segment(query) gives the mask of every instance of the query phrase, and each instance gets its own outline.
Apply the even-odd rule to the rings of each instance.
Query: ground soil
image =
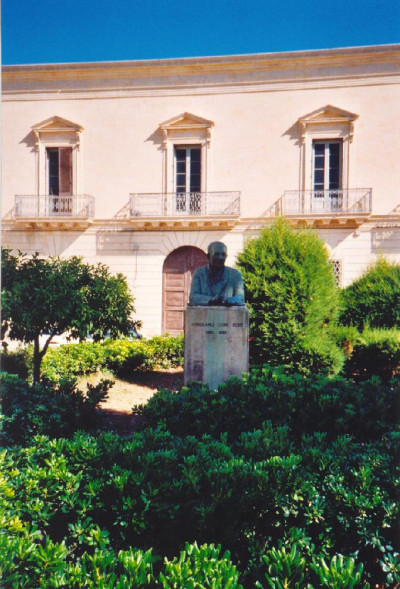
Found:
[[[179,390],[183,385],[183,368],[143,372],[135,372],[129,380],[122,380],[108,373],[96,373],[80,383],[82,385],[88,382],[92,384],[98,383],[100,379],[111,379],[115,382],[109,393],[108,399],[100,405],[99,415],[100,419],[100,425],[102,429],[115,431],[123,435],[128,435],[142,425],[141,418],[132,414],[132,410],[135,405],[145,404],[159,388],[167,388],[173,390]]]

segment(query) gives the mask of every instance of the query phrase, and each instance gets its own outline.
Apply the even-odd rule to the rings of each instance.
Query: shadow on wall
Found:
[[[130,203],[128,202],[118,211],[111,217],[116,221],[115,225],[109,224],[101,226],[96,233],[96,255],[129,255],[138,250],[138,246],[134,243],[135,237],[134,231],[129,227],[123,227],[119,222],[130,218]]]
[[[301,144],[301,138],[299,126],[297,120],[293,125],[286,130],[282,135],[282,137],[287,136],[293,141],[295,145],[300,146]]]
[[[21,144],[25,143],[27,147],[31,149],[32,153],[36,151],[36,146],[35,148],[36,143],[35,136],[32,130],[20,141],[20,145]]]
[[[156,144],[158,151],[163,151],[163,135],[161,129],[157,128],[145,141],[146,142],[152,142],[155,146]]]
[[[19,250],[29,255],[36,253],[46,256],[62,256],[83,233],[76,231],[59,232],[61,231],[48,231],[44,232],[30,231],[16,231],[7,232],[7,242],[3,234],[3,246],[8,247],[15,250]],[[68,255],[80,255],[80,251],[72,251]]]

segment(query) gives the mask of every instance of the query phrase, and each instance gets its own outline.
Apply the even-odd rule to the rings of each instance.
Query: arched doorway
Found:
[[[206,254],[200,249],[192,246],[185,246],[177,249],[170,253],[164,261],[163,270],[163,295],[162,299],[163,309],[163,326],[162,324],[163,333],[168,333],[172,335],[177,335],[183,333],[184,327],[184,311],[188,302],[191,282],[193,272],[199,267],[206,265],[208,261]]]

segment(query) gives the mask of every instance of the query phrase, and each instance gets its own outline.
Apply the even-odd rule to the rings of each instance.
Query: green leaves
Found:
[[[398,327],[400,323],[400,265],[391,262],[382,257],[378,259],[376,263],[370,266],[362,276],[342,291],[341,296],[341,320],[344,324],[356,326],[360,330],[368,326],[382,328]]]
[[[319,579],[319,586],[331,589],[368,589],[369,584],[364,584],[363,579],[363,568],[362,564],[356,565],[354,558],[350,557],[346,558],[341,555],[334,555],[330,563],[326,563],[324,558],[314,558],[314,562],[311,564],[311,568],[316,574]]]
[[[185,550],[181,552],[179,557],[172,560],[165,559],[164,570],[160,575],[160,586],[164,589],[204,589],[243,589],[243,587],[239,582],[239,574],[236,568],[230,560],[230,553],[226,552],[221,555],[221,546],[212,544],[199,546],[195,543],[191,545],[186,543]]]
[[[305,585],[307,566],[306,560],[294,543],[289,551],[285,546],[279,549],[271,548],[263,558],[263,562],[267,570],[265,575],[266,586],[272,589],[286,589],[290,587],[292,589],[305,589]],[[263,589],[263,585],[258,581],[256,587]]]
[[[113,336],[128,333],[128,329],[136,325],[131,316],[134,311],[133,298],[123,275],[112,276],[106,266],[102,264],[94,266],[83,262],[82,258],[75,256],[69,259],[62,259],[58,257],[40,258],[37,253],[29,257],[23,254],[13,255],[7,250],[3,253],[2,264],[3,279],[2,288],[3,311],[2,320],[2,333],[7,332],[8,337],[28,343],[34,342],[34,382],[39,382],[42,357],[47,350],[46,344],[39,350],[39,336],[45,333],[54,335],[68,332],[74,338],[85,339],[89,330],[95,340],[103,338],[108,331]]]
[[[136,588],[233,588],[362,589],[399,583],[399,557],[394,548],[400,509],[398,478],[400,441],[396,411],[399,383],[384,385],[377,379],[356,384],[345,379],[290,375],[266,366],[242,379],[233,378],[213,392],[197,382],[179,393],[162,390],[140,411],[148,425],[127,439],[108,432],[94,436],[79,432],[71,439],[53,439],[33,433],[71,434],[77,426],[86,427],[92,411],[108,386],[82,394],[66,383],[32,389],[16,377],[6,375],[4,380],[2,438],[10,447],[0,452],[0,571],[6,587]]]
[[[48,352],[43,360],[42,372],[45,377],[56,383],[62,378],[68,378],[90,374],[99,370],[110,370],[117,375],[123,377],[131,377],[136,370],[150,370],[156,367],[163,367],[180,366],[183,362],[183,337],[159,336],[148,340],[140,339],[134,340],[122,339],[114,340],[110,338],[102,342],[84,342],[77,344],[70,344],[61,346]],[[19,359],[7,353],[7,363],[12,369]]]
[[[372,328],[366,327],[360,335],[354,341],[353,348],[345,366],[345,373],[350,377],[360,380],[365,380],[374,376],[378,376],[387,382],[400,372],[400,330],[397,328],[386,329],[382,328]]]
[[[29,444],[34,436],[41,435],[49,435],[55,437],[70,436],[78,429],[94,430],[98,425],[97,412],[98,405],[107,398],[109,389],[114,382],[110,380],[102,380],[96,385],[87,385],[85,393],[78,389],[75,380],[62,380],[56,385],[45,383],[31,386],[15,375],[2,373],[0,392],[2,400],[3,427],[0,433],[0,444]]]
[[[250,312],[250,331],[253,338],[250,351],[252,360],[260,364],[282,365],[290,372],[334,374],[340,370],[344,359],[342,351],[336,346],[332,328],[336,325],[338,312],[338,294],[325,246],[315,233],[308,231],[294,231],[282,218],[270,226],[263,228],[259,237],[248,242],[238,257],[238,266],[242,273],[246,287],[246,296]]]

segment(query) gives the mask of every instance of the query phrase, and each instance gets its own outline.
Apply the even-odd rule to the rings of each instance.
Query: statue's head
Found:
[[[225,261],[227,257],[227,248],[225,244],[221,242],[216,241],[209,244],[207,252],[207,256],[209,261],[209,264],[212,269],[219,269],[224,267]]]

